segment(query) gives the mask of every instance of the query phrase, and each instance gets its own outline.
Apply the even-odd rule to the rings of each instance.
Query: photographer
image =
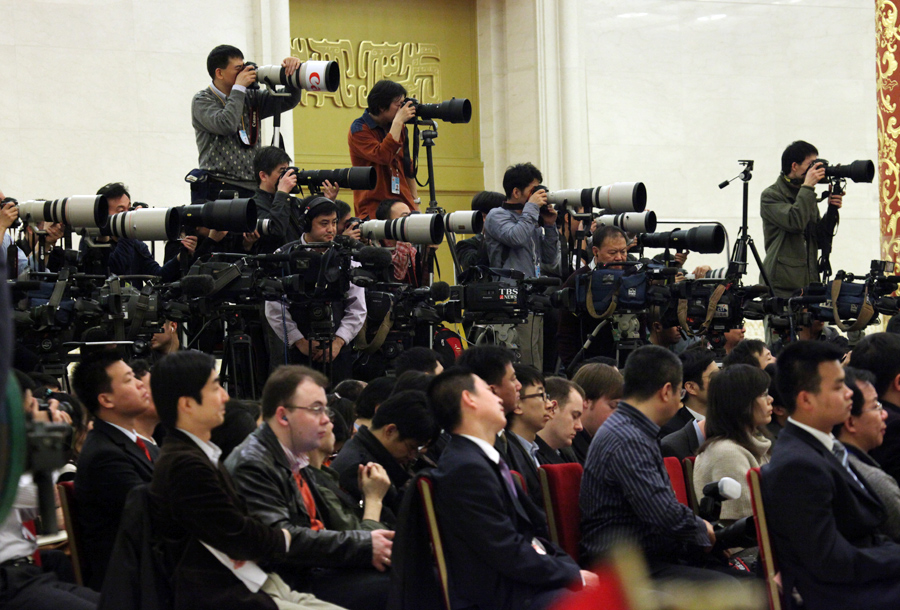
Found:
[[[407,91],[401,84],[382,79],[374,85],[367,98],[367,107],[362,116],[352,123],[348,137],[350,155],[353,166],[374,167],[377,173],[377,183],[374,190],[354,190],[354,204],[356,216],[366,219],[374,217],[379,202],[386,198],[393,197],[402,200],[414,211],[418,211],[420,202],[413,170],[405,124],[415,116],[415,105],[411,102],[405,102]]]
[[[342,300],[331,302],[333,317],[333,331],[330,349],[326,354],[326,346],[317,341],[308,340],[299,329],[296,320],[305,315],[303,308],[274,301],[266,301],[265,314],[272,331],[269,335],[269,350],[272,367],[282,364],[302,364],[310,366],[314,363],[333,363],[332,385],[350,377],[353,357],[351,347],[347,345],[357,336],[367,316],[364,289],[351,283]],[[298,244],[330,242],[334,239],[337,229],[337,208],[334,202],[321,196],[310,196],[302,201],[300,223],[304,230]],[[290,250],[293,244],[287,244],[278,252]],[[359,265],[353,261],[352,266]]]
[[[260,120],[293,109],[300,101],[302,89],[289,89],[290,97],[274,97],[271,92],[251,88],[257,79],[255,66],[245,64],[243,55],[238,48],[228,45],[219,45],[212,50],[207,59],[207,69],[212,81],[208,87],[195,95],[192,102],[192,119],[199,155],[199,167],[207,174],[206,178],[192,183],[192,203],[215,200],[220,190],[237,190],[240,197],[250,197],[256,185],[253,169],[254,154],[260,147]],[[281,61],[287,76],[292,75],[301,65],[299,58],[289,57]]]
[[[465,270],[477,265],[489,266],[490,264],[485,243],[484,232],[482,228],[482,232],[470,238],[457,242],[456,248],[461,268]],[[471,210],[480,212],[484,221],[491,210],[501,207],[506,198],[502,193],[490,191],[481,191],[474,196],[471,203]]]
[[[555,223],[557,214],[555,209],[547,203],[547,192],[543,188],[536,190],[543,178],[540,171],[530,162],[511,166],[505,172],[503,185],[507,200],[502,207],[494,209],[487,215],[484,226],[485,242],[491,267],[510,269],[522,272],[527,279],[541,276],[541,266],[558,267],[560,258],[559,233]],[[530,313],[528,321],[517,326],[522,364],[529,364],[543,371],[542,343],[543,318]]]
[[[394,280],[408,284],[413,287],[418,287],[425,276],[425,272],[421,265],[422,261],[416,246],[408,242],[401,242],[393,240],[382,240],[382,245],[387,248],[392,248],[393,276]],[[380,202],[376,211],[376,220],[394,220],[405,217],[410,215],[408,207],[402,200],[389,198]]]
[[[818,150],[808,142],[798,140],[789,145],[784,151],[782,157],[782,172],[775,184],[762,191],[760,212],[763,222],[764,238],[766,254],[763,266],[776,295],[780,297],[790,297],[794,291],[819,281],[817,228],[821,218],[817,204],[815,187],[825,176],[825,169],[822,163],[817,163]],[[831,194],[827,203],[840,208],[842,204],[842,194]]]
[[[256,204],[258,220],[270,219],[268,235],[260,236],[256,248],[257,253],[270,253],[284,244],[301,239],[296,214],[297,200],[290,194],[297,184],[297,176],[295,170],[289,168],[292,159],[283,149],[273,146],[261,147],[253,159],[253,169],[257,184],[253,197]],[[325,198],[335,200],[340,188],[325,180],[323,191]]]
[[[2,248],[2,260],[5,265],[7,258],[10,247],[14,245],[12,236],[8,231],[18,218],[18,208],[15,201],[8,201],[0,206],[0,229],[3,233],[2,244],[0,244],[0,248]],[[17,263],[15,273],[7,274],[12,278],[22,273],[28,265],[29,261],[26,255],[20,248],[16,247]],[[0,191],[0,201],[6,201],[5,196]]]

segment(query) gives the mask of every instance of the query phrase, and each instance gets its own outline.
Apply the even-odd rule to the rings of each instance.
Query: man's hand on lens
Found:
[[[3,205],[0,209],[0,231],[5,231],[11,227],[14,222],[18,219],[18,208],[16,204],[12,202]]]
[[[555,225],[558,214],[558,212],[553,206],[549,205],[542,206],[540,218],[545,226],[551,226]]]
[[[813,163],[807,172],[805,177],[804,186],[808,186],[813,188],[825,177],[825,168],[823,164],[819,162],[813,162]]]
[[[251,66],[245,66],[243,70],[236,76],[235,84],[248,87],[257,81],[257,74],[256,69]]]
[[[324,196],[330,200],[335,201],[341,188],[336,184],[332,184],[329,180],[323,181],[322,190]]]
[[[217,243],[222,241],[228,234],[228,231],[222,231],[211,229],[208,237]]]
[[[294,57],[288,57],[283,60],[281,65],[285,68],[285,76],[291,76],[300,67],[302,62],[298,58]]]
[[[260,235],[258,231],[254,230],[253,232],[245,233],[243,235],[243,249],[248,252],[252,249],[253,245],[260,239]]]
[[[355,225],[355,228],[351,226],[343,231],[342,235],[350,237],[358,241],[361,239],[361,232],[358,225]]]
[[[182,245],[188,252],[192,254],[195,252],[198,242],[198,237],[194,235],[185,236],[182,240]]]
[[[833,205],[838,208],[842,208],[842,195],[831,195],[828,201],[829,205]]]
[[[297,177],[296,172],[292,169],[287,170],[279,180],[277,190],[286,193],[290,193],[297,183]]]
[[[45,241],[45,245],[49,247],[55,244],[63,235],[64,231],[62,223],[52,223],[50,224],[46,224],[45,228],[46,234]]]
[[[401,126],[416,115],[415,105],[411,102],[407,102],[397,111],[393,122],[395,125],[399,124]]]
[[[547,202],[547,190],[541,189],[533,192],[529,198],[528,202],[534,203],[540,207],[546,206]]]

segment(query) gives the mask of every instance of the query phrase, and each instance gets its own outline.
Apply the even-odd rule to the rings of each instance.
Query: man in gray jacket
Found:
[[[786,148],[782,156],[782,172],[775,183],[762,192],[760,213],[763,221],[764,240],[766,253],[763,265],[777,297],[790,297],[794,291],[819,281],[817,262],[818,258],[817,226],[821,218],[818,208],[815,187],[825,176],[824,166],[816,161],[819,153],[814,146],[804,141],[795,141]],[[830,195],[829,204],[840,208],[842,204],[842,195]]]
[[[512,165],[505,172],[503,184],[507,200],[502,207],[491,210],[486,217],[484,229],[485,242],[491,267],[510,269],[522,272],[526,278],[540,277],[541,269],[558,268],[560,259],[559,234],[556,224],[557,211],[547,203],[547,192],[542,189],[535,190],[542,180],[541,172],[531,163]],[[543,317],[530,314],[528,320],[517,327],[522,364],[529,364],[543,371],[542,343],[543,329]]]

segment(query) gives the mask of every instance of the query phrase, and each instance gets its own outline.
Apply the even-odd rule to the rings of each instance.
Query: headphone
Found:
[[[327,203],[333,204],[333,201],[323,196],[315,196],[300,210],[300,217],[298,221],[298,227],[301,233],[306,233],[310,231],[311,227],[310,225],[311,219],[315,217],[313,210]]]

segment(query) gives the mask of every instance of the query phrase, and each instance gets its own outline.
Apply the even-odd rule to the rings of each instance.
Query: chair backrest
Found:
[[[669,476],[670,482],[677,500],[686,506],[690,506],[686,489],[684,474],[681,463],[677,457],[666,457],[664,460],[665,467]]]
[[[422,475],[418,480],[418,487],[426,519],[433,552],[439,578],[445,610],[451,610],[449,594],[449,578],[443,544],[440,532],[434,503],[433,482],[429,477]]]
[[[36,540],[37,538],[37,533],[35,522],[32,518],[32,520],[27,520],[22,522],[23,527],[27,529]],[[35,550],[32,556],[35,565],[41,566],[40,548],[38,546]]]
[[[558,545],[578,562],[578,546],[581,538],[580,525],[581,515],[579,503],[580,486],[583,474],[583,466],[577,463],[543,465],[538,469],[543,493],[544,507],[547,517],[551,540]]]
[[[74,482],[70,481],[57,483],[57,490],[64,518],[65,526],[69,544],[69,550],[73,566],[76,584],[84,586],[84,575],[82,562],[84,557],[81,546],[80,527],[77,520],[78,507],[75,495]]]
[[[778,583],[776,579],[777,569],[771,543],[761,491],[761,477],[759,468],[752,468],[747,473],[747,477],[750,493],[759,549],[759,559],[762,563],[766,588],[770,610],[781,610],[782,606]]]
[[[699,502],[694,485],[693,475],[696,456],[688,456],[683,461],[683,471],[689,507],[690,506],[695,514],[699,514]]]
[[[520,486],[523,491],[528,494],[527,484],[523,475],[519,472],[515,470],[510,470],[511,474],[517,479]]]

